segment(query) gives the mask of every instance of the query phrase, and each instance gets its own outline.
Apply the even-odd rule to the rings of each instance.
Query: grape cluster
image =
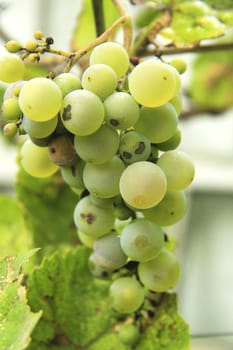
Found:
[[[17,55],[9,54],[0,60],[0,79],[10,83],[5,93],[2,109],[2,115],[8,126],[29,136],[20,150],[20,161],[26,172],[35,177],[47,177],[59,171],[64,180],[80,197],[74,211],[74,220],[80,241],[93,250],[89,259],[90,272],[96,277],[112,279],[110,292],[114,309],[121,313],[131,313],[137,311],[143,304],[147,291],[156,292],[164,292],[174,288],[180,276],[180,266],[176,255],[166,247],[164,227],[173,225],[184,216],[186,209],[186,201],[184,191],[192,182],[194,175],[194,164],[187,154],[176,149],[180,145],[181,133],[178,126],[178,117],[181,111],[181,98],[179,93],[181,84],[180,74],[175,67],[154,57],[143,60],[133,67],[130,62],[128,54],[121,45],[111,42],[106,42],[95,47],[90,55],[89,65],[79,78],[74,72],[62,73],[53,78],[38,77],[27,81],[23,80],[24,64]],[[17,73],[12,83],[12,71]]]

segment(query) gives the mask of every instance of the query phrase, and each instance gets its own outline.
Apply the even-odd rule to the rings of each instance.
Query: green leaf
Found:
[[[27,223],[30,228],[34,247],[40,247],[41,249],[38,256],[54,251],[59,248],[64,249],[78,243],[76,228],[73,222],[73,212],[79,198],[64,182],[59,173],[46,179],[41,179],[35,178],[29,175],[21,168],[20,168],[17,176],[16,191],[18,198],[24,206],[27,217]]]
[[[25,220],[25,211],[20,201],[16,199],[6,195],[0,195],[0,233],[0,240],[1,254],[0,259],[8,255],[15,255],[25,250],[32,248],[32,242],[31,235]]]
[[[146,328],[144,333],[139,343],[136,348],[136,350],[175,350],[191,350],[190,343],[189,328],[177,311],[177,303],[175,294],[163,294],[158,306],[157,307],[155,313],[154,322],[150,326]]]
[[[25,287],[21,285],[22,276],[21,273],[22,268],[28,260],[37,250],[35,249],[14,257],[8,257],[1,261],[0,262],[0,330],[0,349],[13,350],[21,350],[26,348],[30,342],[31,338],[30,337],[33,329],[41,316],[41,310],[36,313],[32,313],[27,303]]]
[[[95,22],[92,4],[92,0],[83,0],[82,5],[81,11],[77,17],[77,21],[72,38],[71,43],[71,49],[74,51],[81,49],[90,42],[96,39],[96,31]],[[103,30],[107,29],[119,16],[115,6],[113,5],[112,1],[107,1],[103,0],[103,11],[104,21]]]
[[[89,248],[80,247],[63,255],[56,253],[49,258],[44,259],[40,267],[34,271],[28,282],[28,299],[33,311],[43,310],[43,315],[32,335],[33,339],[28,350],[41,349],[46,350],[59,349],[61,345],[66,349],[107,350],[130,350],[129,346],[122,343],[118,336],[118,330],[128,316],[120,315],[113,311],[109,291],[109,281],[96,280],[89,272],[88,266]],[[170,350],[189,350],[189,332],[188,327],[177,311],[176,299],[173,294],[164,294],[158,305],[154,310],[156,315],[148,321],[145,317],[144,331],[141,336],[141,340],[135,348],[137,350],[159,350],[163,349]]]
[[[216,15],[219,19],[221,21],[226,24],[226,25],[231,26],[233,25],[233,10],[227,10],[223,11],[219,11]]]
[[[233,98],[232,100],[233,92],[233,56],[232,52],[226,51],[220,51],[212,53],[199,54],[193,63],[192,69],[193,73],[191,77],[189,92],[192,98],[196,104],[205,109],[214,110],[218,111],[233,106]]]

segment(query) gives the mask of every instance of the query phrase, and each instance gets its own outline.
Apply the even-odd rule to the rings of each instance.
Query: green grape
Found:
[[[77,75],[73,73],[69,72],[70,73],[62,73],[55,77],[54,82],[57,84],[61,91],[63,97],[67,95],[70,92],[74,90],[81,89],[82,85],[81,86],[81,81]]]
[[[148,161],[140,161],[129,165],[124,171],[121,176],[120,181],[120,192],[125,202],[134,208],[139,209],[145,209],[150,208],[154,206],[161,201],[164,196],[166,192],[167,186],[166,176],[157,165],[152,163]]]
[[[129,57],[125,49],[120,45],[116,43],[112,42],[106,42],[104,43],[99,45],[95,47],[91,53],[90,58],[90,65],[97,64],[105,64],[109,66],[114,70],[118,77],[120,77],[124,75],[127,71],[129,67]]]
[[[53,118],[49,120],[41,122],[32,120],[28,118],[24,115],[22,121],[22,126],[23,128],[30,137],[39,138],[44,138],[52,134],[53,132],[56,128],[58,121],[58,117],[56,116]]]
[[[115,217],[120,220],[127,220],[132,217],[134,216],[134,211],[124,204],[123,200],[122,199],[120,203],[114,203],[114,209]]]
[[[158,145],[152,144],[151,145],[151,152],[150,156],[148,160],[154,163],[156,163],[159,157],[159,150],[157,146]]]
[[[174,224],[181,220],[185,214],[187,206],[185,194],[181,191],[174,191],[170,192],[167,192],[161,202],[154,207],[143,211],[144,216],[148,219],[155,222],[161,226],[169,226]]]
[[[170,100],[169,99],[169,103],[171,103],[175,109],[177,113],[178,117],[179,116],[182,110],[182,99],[181,94],[178,94]]]
[[[62,106],[62,96],[61,92],[59,88],[52,80],[42,77],[38,77],[30,80],[24,83],[20,90],[19,97],[19,103],[20,107],[23,112],[29,119],[40,122],[49,120],[53,118],[57,115],[60,110]]]
[[[3,132],[4,136],[8,137],[12,137],[16,135],[18,130],[16,123],[13,122],[5,124],[3,128]]]
[[[3,101],[2,108],[2,113],[3,119],[8,121],[12,120],[13,121],[17,121],[20,117],[22,114],[22,112],[19,106],[19,103],[17,98],[16,97],[12,97]]]
[[[25,71],[25,66],[23,62],[19,56],[9,53],[10,54],[5,54],[1,56],[0,57],[0,80],[4,82],[8,82],[9,83],[14,82],[23,78]]]
[[[173,92],[173,96],[172,97],[176,96],[180,91],[181,85],[181,78],[179,73],[175,67],[169,64],[166,64],[168,69],[170,69],[171,72],[175,78],[176,84],[175,83],[175,88]]]
[[[61,167],[61,175],[64,180],[70,187],[82,190],[85,188],[83,181],[83,171],[86,163],[81,160],[77,160],[75,164],[69,167]]]
[[[151,108],[146,107],[142,107],[140,112],[140,116],[137,122],[134,126],[135,130],[143,134],[153,143],[158,143],[163,142],[169,139],[174,133],[177,127],[178,121],[177,114],[175,109],[172,104],[167,103],[159,107]]]
[[[145,293],[143,288],[139,282],[135,278],[131,277],[121,277],[115,280],[114,280],[110,287],[110,294],[113,304],[113,308],[117,311],[121,313],[126,314],[132,313],[138,310],[142,305],[144,301],[144,295]]]
[[[168,63],[170,64],[175,68],[176,68],[179,74],[183,74],[187,69],[187,64],[183,59],[179,58],[175,58],[173,59]]]
[[[134,324],[130,323],[132,324],[124,324],[120,329],[118,334],[121,341],[123,343],[127,345],[132,346],[136,345],[139,340],[140,336],[140,333],[138,328],[139,327]]]
[[[90,271],[93,276],[99,279],[108,279],[110,276],[111,271],[107,271],[96,263],[94,253],[93,253],[89,256],[88,261],[88,266]]]
[[[104,198],[110,198],[115,196],[120,193],[119,187],[119,183],[121,175],[125,168],[124,163],[116,156],[109,161],[103,164],[97,164],[99,165],[88,163],[86,164],[83,175],[84,183],[88,191],[92,193],[97,197]]]
[[[87,162],[95,164],[99,164],[104,163],[111,160],[118,150],[119,144],[119,136],[116,130],[111,128],[106,125],[102,125],[98,130],[90,135],[84,136],[80,136],[76,135],[74,139],[74,144],[76,151],[80,158]]]
[[[161,143],[158,143],[157,146],[160,150],[165,151],[172,150],[176,149],[179,145],[181,141],[181,130],[178,128],[177,128],[174,134],[167,140]]]
[[[157,164],[162,170],[165,174],[167,179],[167,190],[172,191],[182,190],[189,186],[193,180],[195,171],[193,162],[189,155],[181,151],[172,150],[166,152],[161,155],[157,163]]]
[[[64,101],[63,109],[61,114],[62,120],[66,129],[72,133],[76,135],[83,136],[89,135],[95,132],[102,124],[104,120],[104,108],[101,100],[93,92],[86,90],[74,90],[65,96]]]
[[[57,165],[56,165],[49,159],[48,152],[48,148],[46,147],[39,147],[34,144],[33,143],[30,139],[29,139],[24,142],[24,143],[20,151],[20,162],[25,171],[29,174],[34,177],[43,178],[48,177],[54,174],[58,169]]]
[[[125,92],[114,92],[112,95],[108,96],[104,102],[105,116],[105,120],[108,125],[112,127],[120,130],[124,130],[131,127],[135,124],[139,117],[139,106],[134,100],[131,95]]]
[[[50,142],[51,142],[53,135],[50,135],[46,137],[42,138],[36,138],[29,135],[30,140],[36,145],[40,147],[48,147]]]
[[[119,152],[122,158],[126,164],[130,164],[139,161],[147,160],[148,159],[151,152],[151,146],[150,142],[146,136],[135,131],[129,131],[122,136],[120,140]]]
[[[113,206],[114,202],[114,198],[99,198],[94,195],[95,194],[90,193],[90,199],[93,204],[100,207],[105,208]]]
[[[139,218],[126,225],[122,231],[120,238],[120,242],[122,249],[127,256],[132,260],[142,262],[151,260],[157,256],[161,250],[164,244],[164,238],[162,229],[158,225],[151,221],[143,218]]]
[[[79,230],[77,230],[77,234],[79,239],[82,244],[89,248],[93,248],[94,246],[95,238],[91,237],[91,236],[84,233]]]
[[[112,207],[105,208],[94,205],[91,200],[89,195],[81,199],[80,199],[74,210],[74,222],[77,228],[84,233],[95,238],[101,237],[109,232],[113,228],[115,219],[114,212]]]
[[[108,271],[112,271],[118,269],[124,265],[126,264],[127,258],[127,257],[123,251],[120,244],[120,236],[112,233],[108,234],[103,236],[96,240],[94,244],[94,256],[96,264]]]
[[[129,76],[129,89],[131,94],[136,101],[140,104],[147,107],[158,107],[164,104],[174,97],[175,93],[177,89],[177,78],[176,76],[168,64],[166,64],[157,59],[148,59],[137,65],[132,71]]]
[[[94,64],[90,66],[84,71],[84,72],[82,76],[82,85],[84,89],[89,90],[96,94],[99,98],[103,100],[114,92],[116,88],[118,83],[118,79],[116,74],[114,70],[109,66],[105,64]]]
[[[139,263],[138,268],[138,272],[139,278],[143,285],[148,289],[155,292],[165,292],[173,288],[177,283],[179,279],[180,275],[180,265],[175,254],[165,248],[163,248],[159,254],[154,259],[147,262],[143,262]]]

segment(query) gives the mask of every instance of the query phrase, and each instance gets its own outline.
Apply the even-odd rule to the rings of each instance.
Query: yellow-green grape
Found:
[[[178,119],[176,111],[172,104],[166,103],[160,107],[150,108],[146,107],[142,107],[140,111],[140,116],[137,122],[133,128],[144,135],[153,143],[158,143],[163,142],[169,139],[173,135],[177,128],[178,123]]]
[[[56,116],[53,118],[47,121],[40,122],[38,121],[34,121],[28,118],[24,115],[22,121],[22,126],[26,132],[30,137],[35,138],[43,138],[49,136],[56,128],[58,121],[58,117]]]
[[[119,136],[117,131],[110,127],[106,125],[102,125],[98,130],[90,135],[85,136],[81,136],[75,135],[74,140],[74,144],[76,151],[80,158],[87,162],[97,164],[101,164],[111,160],[118,150],[119,144]]]
[[[121,267],[126,264],[127,260],[127,257],[123,251],[120,244],[120,239],[119,235],[113,233],[109,233],[109,234],[103,236],[96,240],[94,244],[94,257],[96,264],[105,269],[108,271],[112,271]]]
[[[131,324],[126,324],[122,325],[120,329],[118,334],[119,338],[121,341],[123,343],[130,346],[133,346],[137,344],[140,338],[140,333],[137,325],[135,324],[129,323]]]
[[[103,100],[105,99],[114,92],[117,86],[118,80],[117,76],[114,70],[109,66],[105,64],[94,64],[90,66],[84,71],[84,72],[82,76],[82,85],[84,89],[89,90],[96,94],[99,98]]]
[[[112,301],[114,309],[119,312],[125,314],[129,314],[134,312],[138,310],[142,305],[144,301],[144,296],[145,294],[144,289],[141,285],[135,278],[131,277],[121,277],[115,280],[114,280],[110,287],[110,294]]]
[[[51,80],[47,78],[41,77],[37,77],[25,82],[20,91],[19,98],[19,103],[20,107],[23,112],[29,119],[40,122],[49,120],[53,118],[57,115],[60,110],[62,106],[62,94],[58,86]]]
[[[97,197],[104,198],[110,198],[120,194],[119,185],[120,178],[125,168],[124,162],[115,155],[110,161],[103,164],[95,164],[87,163],[84,169],[83,176],[84,183],[88,191],[93,194]]]
[[[22,48],[21,43],[20,45],[17,41],[12,40],[8,41],[5,45],[5,49],[6,48],[8,52],[12,53],[16,53],[17,52]]]
[[[131,260],[140,262],[152,260],[154,258],[158,255],[164,244],[164,238],[162,229],[154,222],[144,218],[139,218],[134,220],[123,228],[122,232],[120,236],[120,243],[123,251]]]
[[[177,128],[174,134],[167,140],[161,143],[158,143],[157,146],[161,151],[165,151],[172,150],[176,149],[179,145],[181,141],[181,130],[178,128]]]
[[[162,105],[169,101],[172,97],[173,98],[177,89],[177,78],[172,69],[170,65],[164,63],[157,59],[148,59],[138,64],[132,71],[129,76],[129,89],[131,94],[136,101],[140,104],[147,107],[157,107]]]
[[[5,100],[2,105],[2,115],[4,120],[13,120],[15,121],[19,119],[22,114],[22,112],[19,106],[19,103],[17,98],[16,97],[12,97],[10,98]]]
[[[76,135],[83,136],[89,135],[93,133],[98,130],[103,123],[104,119],[104,109],[103,104],[99,97],[92,92],[87,90],[75,90],[66,95],[64,99],[63,109],[61,113],[61,117],[64,125],[67,130]]]
[[[54,174],[58,169],[57,165],[54,164],[50,159],[48,155],[48,148],[46,147],[41,147],[37,146],[29,139],[24,142],[24,143],[20,151],[20,162],[25,171],[33,177],[44,178],[48,177]]]
[[[194,178],[195,170],[193,162],[189,155],[184,152],[176,150],[172,150],[166,152],[162,154],[158,160],[157,164],[162,170],[166,176],[167,180],[167,187],[168,191],[176,191],[182,190],[188,187],[192,182]]]
[[[96,64],[100,64],[98,63],[109,65],[116,73],[118,77],[120,77],[124,75],[127,71],[129,67],[129,57],[127,51],[120,45],[116,43],[112,42],[106,42],[104,43],[99,45],[95,47],[91,53],[90,58],[90,65]]]
[[[16,135],[17,133],[18,128],[17,127],[16,123],[12,123],[14,122],[10,123],[6,123],[8,124],[4,125],[3,132],[4,136],[8,137],[12,137]]]
[[[89,248],[93,248],[95,242],[95,238],[91,237],[91,236],[84,233],[79,230],[77,230],[77,234],[79,239],[82,244]]]
[[[80,199],[75,208],[74,213],[74,222],[77,228],[82,232],[94,238],[100,237],[106,234],[113,228],[115,219],[113,209],[111,206],[103,208],[104,207],[97,206],[91,201],[90,196],[87,196],[81,199]]]
[[[143,262],[139,263],[138,268],[138,272],[139,278],[143,285],[148,289],[155,292],[165,292],[175,287],[180,277],[180,265],[178,260],[175,254],[165,248],[163,248],[160,252],[154,259],[147,262]]]
[[[143,213],[146,218],[156,223],[161,226],[169,226],[174,224],[181,220],[184,216],[187,208],[187,204],[185,195],[183,191],[172,191],[166,193],[162,201],[152,208],[144,210]]]
[[[19,56],[12,54],[8,53],[10,54],[5,54],[1,56],[0,57],[0,80],[9,83],[14,82],[23,78],[25,70],[25,66],[23,62]]]
[[[140,161],[129,165],[124,171],[121,176],[120,181],[120,192],[125,202],[134,208],[139,209],[145,209],[150,208],[154,206],[160,202],[164,196],[166,192],[167,186],[167,182],[166,177],[162,170],[155,164],[148,161]]]
[[[107,271],[96,263],[94,253],[91,253],[88,259],[88,267],[90,271],[93,276],[99,279],[109,279],[111,274],[111,271]]]
[[[176,110],[178,116],[179,116],[182,110],[182,99],[181,94],[178,94],[170,100],[169,99],[169,103],[171,103]]]
[[[176,96],[180,91],[181,85],[181,78],[179,73],[175,67],[169,64],[164,63],[166,64],[168,69],[170,69],[175,78],[176,83],[175,88],[173,92],[173,96],[172,97]]]
[[[179,74],[183,74],[187,69],[187,64],[183,59],[179,58],[175,58],[168,62],[172,65],[172,66],[176,68],[179,73]]]
[[[108,96],[104,102],[105,116],[105,120],[108,125],[116,129],[123,130],[127,129],[133,126],[137,121],[139,117],[139,107],[131,95],[125,92],[114,92],[112,95]]]
[[[62,93],[63,97],[67,95],[70,92],[74,90],[81,89],[82,87],[80,78],[75,74],[70,72],[68,73],[62,73],[55,77],[54,81],[58,86],[60,89]]]

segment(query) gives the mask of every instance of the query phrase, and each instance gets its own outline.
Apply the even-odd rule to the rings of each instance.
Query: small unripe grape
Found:
[[[42,31],[35,31],[34,33],[34,37],[36,40],[40,40],[44,38],[44,35]]]
[[[138,327],[134,324],[126,324],[122,326],[119,332],[119,338],[121,341],[123,343],[130,346],[134,346],[138,341],[140,337],[140,333]]]
[[[5,44],[5,46],[8,52],[13,53],[15,53],[19,51],[22,47],[17,41],[11,40],[9,41]]]
[[[16,97],[12,97],[12,98],[7,99],[3,102],[2,107],[2,111],[3,119],[6,120],[17,120],[22,114],[22,112],[19,106],[18,100]]]
[[[8,123],[4,126],[3,131],[4,136],[8,137],[12,137],[16,135],[17,133],[17,127],[16,123],[15,123],[11,122],[13,123]]]
[[[175,58],[173,59],[168,63],[170,64],[174,67],[176,68],[179,73],[179,74],[183,74],[187,69],[187,64],[183,59],[179,58]]]
[[[33,41],[28,41],[25,45],[25,49],[29,51],[34,51],[37,47],[38,46],[37,42]]]

